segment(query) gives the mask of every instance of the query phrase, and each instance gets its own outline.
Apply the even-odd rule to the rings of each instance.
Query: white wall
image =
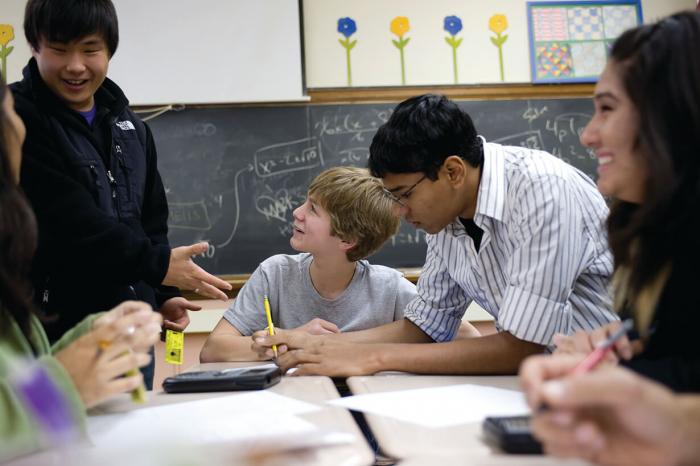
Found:
[[[527,0],[352,0],[304,0],[304,31],[306,70],[306,83],[309,88],[347,87],[345,49],[337,42],[342,36],[336,30],[338,17],[351,17],[357,22],[358,31],[351,37],[358,41],[351,53],[353,86],[401,86],[399,52],[390,41],[396,37],[389,30],[390,21],[397,16],[408,16],[411,30],[405,35],[412,40],[405,48],[407,85],[430,85],[453,84],[452,49],[444,42],[448,33],[442,30],[443,18],[448,15],[455,15],[461,18],[464,28],[458,36],[465,38],[458,49],[459,84],[501,83],[498,60],[498,49],[489,41],[493,34],[488,27],[489,18],[496,13],[506,14],[509,26],[506,32],[509,36],[503,47],[504,82],[530,82],[530,66],[526,9]],[[677,11],[695,7],[695,0],[642,0],[643,20],[650,21]]]
[[[298,0],[113,0],[118,13],[120,25],[120,45],[111,62],[109,76],[122,87],[133,104],[205,103],[283,101],[303,99],[300,20]],[[17,48],[8,56],[8,83],[21,78],[21,70],[31,55],[24,38],[22,25],[25,0],[1,0],[0,24],[6,23],[14,26],[16,38],[11,44]]]
[[[303,99],[301,41],[298,0],[114,0],[120,20],[120,46],[110,65],[110,76],[122,87],[132,103],[140,104],[251,102],[277,102]]]
[[[642,0],[642,4],[645,23],[655,22],[657,20],[675,12],[683,10],[696,8],[696,0]]]

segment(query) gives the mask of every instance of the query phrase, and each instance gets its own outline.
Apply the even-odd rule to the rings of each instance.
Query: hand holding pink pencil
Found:
[[[615,342],[621,338],[633,329],[634,323],[632,319],[628,319],[623,322],[621,326],[605,340],[598,344],[594,351],[592,352],[573,369],[572,374],[582,374],[588,372],[596,367],[614,347]]]

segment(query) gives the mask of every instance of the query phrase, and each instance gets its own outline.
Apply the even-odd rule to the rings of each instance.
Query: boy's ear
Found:
[[[461,183],[464,179],[466,175],[466,162],[460,157],[456,155],[453,155],[446,158],[443,164],[443,168],[445,173],[447,177],[447,181],[451,184],[455,185]]]
[[[340,243],[341,247],[341,250],[346,251],[356,246],[357,242],[356,240],[349,241],[343,240],[342,239]]]

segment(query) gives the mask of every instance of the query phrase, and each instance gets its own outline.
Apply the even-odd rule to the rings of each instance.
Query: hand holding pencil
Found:
[[[680,403],[690,398],[676,396],[665,387],[622,367],[607,365],[583,374],[571,375],[584,359],[579,355],[539,355],[528,358],[521,367],[520,377],[533,413],[531,428],[548,455],[583,458],[595,463],[615,465],[633,465],[687,464],[678,457],[689,451],[687,446],[696,444],[692,429],[686,429],[688,424],[683,422],[683,415],[690,411]],[[545,402],[549,409],[543,412],[536,409]],[[684,433],[689,436],[684,441]]]
[[[543,393],[543,387],[548,384],[553,384],[549,379],[564,378],[584,374],[592,370],[605,360],[620,339],[634,332],[634,322],[629,319],[621,323],[616,323],[615,328],[605,340],[599,341],[591,351],[586,354],[581,353],[545,355],[535,356],[527,358],[520,367],[520,378],[522,387],[526,394],[528,403],[536,411],[543,411],[543,407],[548,406]]]
[[[589,354],[618,330],[622,324],[621,322],[612,322],[590,331],[579,331],[571,335],[556,334],[553,339],[556,349],[553,354]],[[629,334],[637,339],[624,335],[616,340],[612,348],[612,351],[608,352],[605,359],[610,362],[616,362],[619,360],[629,360],[636,354],[642,350],[642,342],[638,341],[639,337],[647,337],[648,333],[644,335],[638,335],[633,332]]]
[[[572,374],[580,374],[588,372],[598,365],[614,347],[615,343],[630,332],[634,327],[634,323],[631,319],[627,319],[606,339],[597,343],[595,349],[573,369]]]
[[[125,302],[105,314],[95,321],[92,329],[53,355],[69,375],[85,407],[89,408],[117,394],[134,391],[143,386],[143,378],[138,368],[147,365],[151,359],[148,350],[158,340],[162,318],[158,313],[153,312],[148,304],[139,302]]]

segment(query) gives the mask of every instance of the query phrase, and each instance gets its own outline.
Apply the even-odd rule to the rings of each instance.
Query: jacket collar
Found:
[[[505,154],[501,145],[492,143],[487,143],[482,136],[477,136],[481,139],[483,150],[483,158],[481,176],[477,196],[477,203],[473,222],[485,232],[481,241],[481,251],[490,241],[493,221],[502,222],[505,214],[506,184],[505,161]],[[455,237],[466,236],[466,229],[456,217],[446,228],[446,231]]]

